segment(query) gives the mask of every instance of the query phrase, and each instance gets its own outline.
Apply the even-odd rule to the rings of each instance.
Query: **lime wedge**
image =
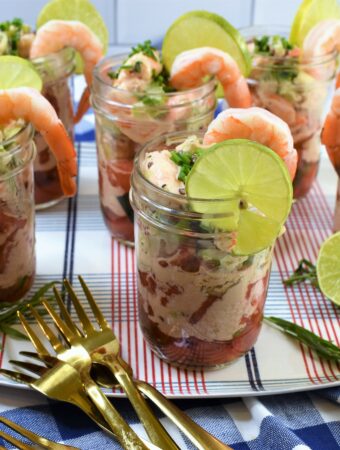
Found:
[[[0,56],[0,89],[6,89],[20,87],[29,87],[34,88],[41,91],[42,87],[42,80],[39,74],[35,69],[33,65],[29,60],[15,56],[7,55],[5,56]]]
[[[92,3],[87,0],[52,0],[46,4],[41,11],[37,19],[37,28],[41,27],[42,25],[51,20],[77,20],[88,26],[97,36],[103,45],[105,53],[108,47],[108,40],[109,40],[107,27],[103,19]],[[83,64],[79,55],[76,55],[76,73],[82,73]]]
[[[321,290],[323,294],[337,305],[340,306],[340,232],[339,232],[329,237],[322,245],[320,249],[316,265],[318,282]]]
[[[230,54],[238,64],[243,75],[246,76],[250,73],[251,67],[251,58],[247,48],[247,45],[240,33],[229,22],[219,15],[205,11],[192,11],[181,16],[171,25],[166,34],[163,43],[162,50],[162,54],[165,67],[170,70],[176,56],[184,51],[199,47],[208,46],[217,48]]]
[[[246,255],[255,253],[273,244],[280,233],[290,211],[292,200],[292,186],[288,172],[284,163],[272,150],[260,144],[244,139],[234,139],[215,144],[197,160],[188,176],[186,183],[187,194],[189,198],[198,199],[221,200],[210,204],[193,200],[191,204],[194,211],[206,214],[225,213],[230,217],[215,219],[206,218],[208,226],[226,231],[237,231],[237,243],[233,251],[236,254]]]
[[[290,42],[301,48],[305,38],[310,30],[319,22],[326,19],[340,18],[340,7],[337,0],[303,0],[300,5],[292,24],[290,36]]]

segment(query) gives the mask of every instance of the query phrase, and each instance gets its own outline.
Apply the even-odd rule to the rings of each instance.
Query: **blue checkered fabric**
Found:
[[[193,419],[212,434],[236,450],[335,450],[340,448],[340,388],[331,388],[306,393],[227,399],[205,399],[179,400],[173,401]],[[84,450],[121,448],[114,440],[103,432],[82,412],[72,405],[51,401],[35,392],[0,386],[0,414],[21,425],[52,440],[71,445]],[[115,398],[111,400],[131,426],[142,436],[146,436],[127,399]],[[90,110],[76,129],[76,139],[81,142],[94,140],[94,121],[93,114]],[[162,422],[182,450],[195,448],[187,439],[169,420],[156,411]],[[0,429],[17,437],[19,436],[0,423]],[[0,439],[0,444],[8,448],[12,447]]]
[[[318,390],[316,392],[259,397],[251,397],[240,399],[212,399],[179,400],[173,401],[193,419],[211,433],[236,450],[335,450],[340,448],[340,388]],[[0,387],[0,411],[2,415],[50,439],[86,450],[101,449],[117,449],[121,448],[114,440],[103,432],[82,412],[72,405],[50,401],[34,392],[10,388]],[[146,437],[131,407],[126,399],[116,398],[111,400],[123,416],[140,435]],[[182,450],[196,448],[169,421],[157,412],[162,422]],[[0,429],[18,436],[0,423]],[[13,449],[0,439],[0,444]]]

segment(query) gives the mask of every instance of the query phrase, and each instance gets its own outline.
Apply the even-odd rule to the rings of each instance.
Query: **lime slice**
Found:
[[[109,37],[108,36],[108,31],[105,23],[103,19],[92,3],[87,0],[52,0],[45,5],[41,11],[37,19],[37,28],[41,27],[42,25],[51,20],[77,20],[88,26],[97,36],[103,45],[104,49],[104,54],[107,50]],[[76,54],[76,73],[82,73],[83,64],[80,56]]]
[[[0,56],[0,89],[6,89],[20,87],[29,87],[34,88],[41,91],[42,87],[42,80],[39,74],[35,69],[33,65],[29,60],[15,56],[7,55],[5,56]]]
[[[322,245],[320,249],[316,265],[318,282],[321,290],[323,294],[337,305],[340,306],[340,232],[339,232],[329,237]]]
[[[162,50],[162,54],[165,67],[170,70],[176,56],[184,51],[199,47],[208,46],[217,48],[230,54],[237,62],[243,75],[246,76],[250,73],[251,67],[251,58],[246,43],[240,34],[229,22],[219,15],[205,11],[192,11],[181,16],[171,25],[166,34],[163,43]]]
[[[214,145],[197,160],[187,178],[186,187],[188,197],[213,200],[220,199],[230,199],[225,201],[208,203],[192,200],[192,210],[205,214],[223,213],[230,215],[225,219],[206,218],[206,223],[211,227],[220,229],[224,231],[237,231],[237,243],[233,251],[236,254],[246,255],[255,253],[273,244],[280,233],[284,223],[290,211],[292,200],[292,186],[286,166],[277,154],[270,149],[260,144],[244,139],[236,139],[221,142]]]
[[[305,38],[310,30],[319,22],[326,19],[340,18],[340,8],[337,0],[303,0],[295,16],[291,29],[290,38],[290,42],[301,48]]]

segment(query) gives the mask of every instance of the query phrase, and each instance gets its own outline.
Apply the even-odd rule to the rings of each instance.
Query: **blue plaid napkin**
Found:
[[[178,400],[174,402],[193,419],[211,433],[236,450],[336,450],[340,448],[340,388],[318,390],[312,393],[280,395],[257,398],[251,397],[240,399],[216,399]],[[114,440],[101,431],[81,411],[69,404],[53,402],[34,392],[2,387],[0,391],[0,414],[50,439],[78,447],[83,450],[104,449],[117,449],[121,448]],[[141,436],[146,437],[127,399],[110,399],[124,417]],[[158,414],[164,425],[182,450],[196,448],[172,424],[169,420]],[[10,431],[0,423],[0,429],[9,432],[18,437],[14,432]],[[0,445],[6,445],[0,438]]]

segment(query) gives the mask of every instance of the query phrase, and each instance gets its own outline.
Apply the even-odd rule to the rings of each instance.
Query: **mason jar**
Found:
[[[143,95],[113,87],[108,73],[117,70],[128,55],[104,58],[95,69],[91,100],[95,115],[99,181],[99,191],[101,208],[106,225],[113,237],[129,244],[134,243],[133,212],[129,200],[130,179],[135,155],[142,145],[156,136],[173,131],[185,130],[194,133],[207,127],[213,118],[216,101],[215,92],[216,84],[212,78],[202,86],[198,88],[185,91],[165,93],[157,103],[147,105],[135,99]]]
[[[189,136],[186,132],[158,137],[145,145],[135,160],[131,184],[130,198],[135,214],[135,236],[139,321],[144,336],[150,347],[158,356],[171,364],[191,369],[221,367],[237,359],[252,348],[260,331],[271,266],[272,248],[267,248],[255,254],[238,256],[231,252],[234,234],[230,232],[213,231],[205,225],[231,216],[223,213],[202,214],[194,212],[190,206],[193,202],[205,211],[221,211],[221,203],[228,203],[232,199],[205,200],[190,198],[167,192],[151,184],[143,175],[141,165],[146,153],[163,149],[172,150]]]
[[[70,48],[66,48],[52,54],[32,60],[35,67],[41,76],[43,81],[43,88],[42,93],[45,97],[52,105],[63,124],[69,135],[73,140],[73,133],[74,129],[72,96],[70,84],[70,77],[74,71],[75,65],[75,51]],[[36,132],[34,138],[37,151],[37,155],[34,165],[35,195],[35,201],[36,209],[43,209],[52,206],[57,203],[63,198],[63,194],[60,182],[55,158],[49,147],[40,133]]]
[[[33,162],[35,155],[35,146],[33,140],[33,129],[31,125],[27,125],[11,137],[6,139],[1,138],[0,145],[0,265],[0,302],[13,302],[22,298],[31,287],[35,273],[35,251],[34,202]]]
[[[332,52],[323,56],[319,56],[305,61],[302,56],[298,57],[284,57],[261,55],[254,55],[252,62],[252,71],[248,79],[248,83],[253,97],[253,105],[267,109],[285,121],[289,126],[294,140],[294,144],[298,154],[298,166],[293,185],[295,198],[303,197],[309,192],[318,172],[320,157],[320,134],[323,123],[323,112],[330,89],[331,83],[335,76],[336,68],[336,52]],[[278,35],[288,39],[289,29],[285,27],[271,26],[255,26],[239,30],[247,42],[251,42],[253,38]]]

